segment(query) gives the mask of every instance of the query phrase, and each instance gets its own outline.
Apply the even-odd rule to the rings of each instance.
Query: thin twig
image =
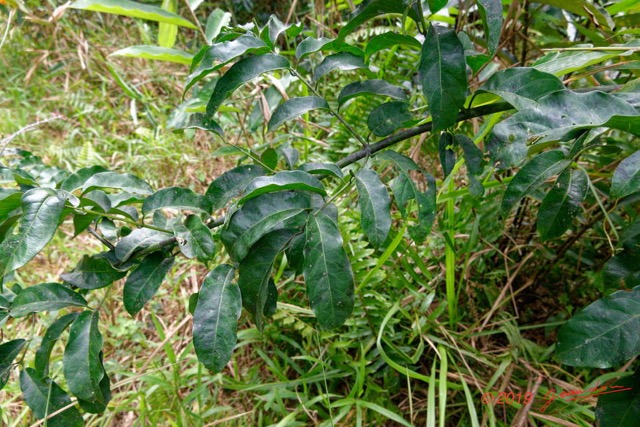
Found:
[[[66,117],[58,113],[54,113],[53,115],[46,119],[37,121],[26,126],[20,129],[14,133],[0,140],[0,156],[2,155],[7,145],[14,139],[20,135],[35,129],[41,125],[57,120],[67,120]]]

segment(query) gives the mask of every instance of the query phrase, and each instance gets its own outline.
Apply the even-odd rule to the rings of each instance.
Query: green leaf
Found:
[[[134,230],[128,235],[120,240],[115,249],[115,255],[121,262],[125,262],[132,256],[134,252],[151,247],[172,237],[170,234],[146,228]]]
[[[139,195],[149,195],[154,192],[146,182],[135,176],[130,174],[121,174],[114,172],[103,172],[94,175],[85,182],[82,188],[83,194],[96,189],[107,188],[122,190],[122,191]]]
[[[177,36],[178,27],[176,25],[160,22],[159,26],[158,35],[158,45],[164,48],[172,48],[175,44]],[[167,12],[175,14],[178,8],[178,4],[177,0],[163,0],[161,8]]]
[[[341,326],[352,313],[354,302],[354,281],[350,263],[343,246],[342,238],[337,225],[330,217],[318,211],[317,215],[309,215],[306,230],[305,259],[303,272],[311,307],[316,315],[318,322],[322,328],[328,329]]]
[[[249,201],[237,211],[231,215],[228,223],[221,233],[221,239],[232,261],[239,262],[246,257],[251,247],[263,236],[272,231],[287,229],[301,232],[306,222],[306,213],[311,207],[311,201],[307,196],[298,192],[289,191],[263,195]]]
[[[545,181],[562,172],[567,168],[570,163],[565,157],[563,152],[559,150],[552,150],[538,155],[533,158],[525,165],[521,168],[508,185],[503,197],[501,208],[502,215],[507,216],[520,200],[533,192],[543,185]]]
[[[623,251],[618,251],[605,265],[603,270],[605,283],[613,287],[625,287],[629,288],[637,286],[640,286],[640,223],[637,222],[625,230],[621,237],[620,245]]]
[[[198,216],[191,215],[186,218],[183,225],[179,223],[174,225],[174,233],[179,239],[179,247],[182,254],[188,258],[196,258],[202,262],[206,262],[212,258],[215,252],[215,244],[212,237],[210,229],[206,226]]]
[[[299,169],[313,175],[332,175],[340,179],[342,179],[344,176],[340,168],[334,163],[319,163],[311,162],[300,165]]]
[[[299,97],[290,99],[281,104],[273,113],[268,124],[268,131],[273,131],[283,124],[286,121],[294,119],[311,110],[320,109],[329,109],[328,103],[322,98],[314,96],[308,96],[306,97]]]
[[[607,390],[599,396],[595,412],[598,427],[636,427],[640,417],[640,386],[640,371],[636,371],[633,375],[620,379],[605,389]]]
[[[242,297],[242,304],[252,316],[258,330],[262,331],[264,323],[264,313],[267,306],[269,291],[270,278],[275,258],[285,247],[291,240],[295,236],[295,232],[288,230],[278,230],[267,234],[260,239],[251,249],[248,255],[239,265],[239,275],[238,284]]]
[[[250,200],[263,194],[290,190],[307,191],[319,194],[323,196],[327,195],[323,185],[318,179],[303,171],[297,170],[291,171],[282,171],[270,176],[261,176],[254,179],[246,188],[243,196],[237,203],[242,204]]]
[[[0,344],[0,391],[5,386],[9,379],[13,362],[20,352],[26,343],[26,340],[22,339],[16,339]]]
[[[463,134],[458,134],[454,136],[457,144],[461,146],[469,174],[476,176],[482,174],[485,164],[486,163],[482,152],[475,144],[472,140]]]
[[[266,174],[266,170],[262,167],[258,165],[241,165],[224,173],[213,181],[209,186],[206,192],[205,197],[212,206],[213,210],[219,209],[225,206],[231,199],[240,195],[250,182],[258,177]]]
[[[344,71],[362,68],[367,68],[362,57],[353,54],[348,52],[340,52],[326,57],[316,68],[313,75],[313,80],[317,81],[325,75],[334,70],[340,70]]]
[[[26,316],[27,314],[48,311],[55,311],[69,306],[86,307],[88,303],[81,295],[62,285],[57,283],[45,283],[26,288],[20,291],[12,302],[10,313],[12,317],[16,318]]]
[[[355,175],[356,181],[356,186],[359,197],[359,204],[361,215],[361,223],[364,231],[372,245],[378,248],[382,247],[387,237],[391,227],[390,198],[387,189],[378,176],[372,169],[363,168]]]
[[[105,374],[100,358],[103,342],[102,336],[98,328],[99,312],[83,311],[72,323],[67,344],[65,348],[63,359],[63,373],[70,391],[78,398],[91,402],[98,402],[107,403],[99,385]]]
[[[112,396],[110,388],[110,379],[106,372],[104,368],[102,352],[100,352],[99,355],[100,362],[104,375],[100,381],[99,386],[101,392],[104,399],[104,401],[89,401],[81,399],[78,399],[78,403],[85,412],[97,414],[103,413],[106,410],[108,402],[110,401]]]
[[[349,34],[353,32],[360,25],[367,21],[382,15],[389,14],[396,14],[403,15],[408,10],[408,16],[417,22],[421,21],[415,9],[409,6],[407,0],[397,1],[399,0],[364,0],[349,17],[349,19],[345,26],[339,31],[339,39],[343,39]]]
[[[432,117],[434,131],[442,130],[455,124],[459,110],[464,104],[466,97],[467,86],[466,65],[463,47],[454,30],[446,30],[438,29],[431,23],[423,45],[421,59],[419,67],[420,79],[423,88],[423,92],[428,102],[429,111]]]
[[[115,281],[120,279],[126,275],[126,272],[119,271],[113,268],[108,259],[102,254],[90,256],[85,255],[82,259],[76,266],[72,272],[68,273],[64,273],[60,275],[61,279],[70,284],[79,288],[92,290],[108,286]]]
[[[435,220],[436,200],[436,185],[433,176],[424,172],[413,160],[394,151],[388,150],[378,155],[378,158],[391,161],[401,174],[392,180],[391,187],[398,207],[402,215],[405,220],[409,219],[409,213],[408,204],[411,200],[415,200],[417,205],[417,225],[409,225],[409,234],[416,243],[422,243],[426,237],[430,232]],[[412,170],[419,171],[422,179],[426,181],[426,191],[423,192],[419,190],[411,175]]]
[[[272,47],[274,46],[279,36],[285,34],[291,37],[294,37],[299,34],[303,27],[299,24],[284,24],[276,17],[278,16],[272,14],[269,18],[267,24],[260,30],[260,38]]]
[[[477,0],[478,10],[483,21],[483,25],[489,53],[494,55],[499,45],[503,21],[502,12],[502,2],[499,0]]]
[[[409,110],[409,105],[405,102],[389,102],[380,105],[371,111],[368,118],[367,125],[374,135],[381,137],[389,135],[399,129],[408,125],[412,118],[412,116]]]
[[[430,10],[431,14],[435,14],[440,10],[446,6],[448,2],[448,0],[428,0],[429,12]]]
[[[20,387],[22,391],[24,400],[32,411],[36,418],[43,419],[72,403],[67,393],[57,384],[49,378],[41,378],[34,369],[27,368],[20,373]],[[49,427],[80,427],[84,426],[84,421],[79,411],[74,405],[49,419],[45,423]]]
[[[193,59],[193,55],[183,51],[166,47],[155,46],[151,45],[137,45],[117,50],[108,56],[118,56],[154,60],[177,63],[186,65],[190,65]]]
[[[534,108],[537,100],[548,94],[565,88],[560,79],[552,74],[542,72],[533,68],[523,67],[516,67],[497,72],[490,77],[478,91],[481,92],[489,92],[499,96],[517,109]]]
[[[333,39],[322,37],[318,39],[311,37],[307,37],[301,42],[297,45],[295,54],[296,58],[301,59],[308,55],[319,51],[329,44],[333,42]]]
[[[210,213],[210,209],[206,206],[205,199],[202,195],[194,193],[191,189],[176,187],[169,187],[158,191],[146,198],[142,206],[142,214],[146,215],[158,209],[168,208],[186,210],[198,212]]]
[[[402,88],[391,84],[384,80],[375,79],[361,82],[355,82],[344,87],[341,91],[338,97],[338,102],[340,106],[350,99],[360,96],[376,95],[389,97],[403,101],[407,101],[407,96]]]
[[[634,53],[633,49],[622,52],[618,51],[608,52],[606,50],[594,50],[592,45],[588,44],[586,45],[574,45],[573,48],[578,48],[582,47],[587,48],[583,51],[564,51],[552,52],[537,60],[533,67],[540,71],[559,76],[583,70],[590,66],[605,62],[614,58],[621,56],[628,56]],[[624,45],[613,44],[606,47],[621,48],[636,48],[640,45],[636,39]],[[564,2],[567,4],[571,2]]]
[[[454,167],[456,162],[456,158],[455,153],[453,149],[457,140],[454,139],[452,134],[448,132],[443,132],[440,136],[438,146],[439,155],[440,161],[443,171],[443,175],[445,178],[450,174]]]
[[[241,36],[234,40],[216,43],[207,49],[197,67],[188,76],[184,91],[185,93],[195,84],[211,73],[219,69],[234,59],[246,53],[266,53],[268,49],[266,45],[263,41],[251,34],[247,34]]]
[[[166,275],[173,265],[174,257],[165,257],[165,255],[159,252],[155,252],[148,255],[142,260],[140,264],[128,277],[125,283],[123,291],[123,300],[125,308],[129,314],[134,315],[138,313],[143,307],[157,292]]]
[[[224,264],[217,267],[206,276],[202,284],[193,318],[193,337],[194,347],[199,361],[209,370],[220,373],[230,359],[237,340],[237,324],[241,311],[242,304],[240,291],[238,286],[232,282],[235,270],[229,265]]]
[[[217,8],[212,11],[207,20],[205,31],[206,39],[209,44],[219,35],[222,28],[228,25],[231,19],[232,15],[231,13],[225,12],[222,10]]]
[[[559,177],[555,185],[544,198],[538,211],[537,222],[537,230],[541,237],[541,240],[544,241],[559,237],[568,229],[574,219],[581,210],[581,204],[585,197],[588,186],[588,177],[582,170],[574,170],[566,169]]]
[[[365,49],[365,57],[368,58],[375,53],[385,50],[397,45],[405,45],[417,49],[421,49],[422,46],[418,40],[414,37],[393,32],[388,32],[386,33],[380,34],[373,37],[367,42]]]
[[[541,0],[536,3],[552,6],[555,8],[564,10],[576,15],[584,17],[594,22],[599,26],[603,26],[611,28],[609,25],[610,18],[605,10],[586,0],[574,0],[570,1],[558,0]]]
[[[556,357],[561,363],[572,366],[588,367],[604,369],[617,366],[640,354],[640,336],[638,332],[640,328],[640,287],[636,287],[633,291],[618,291],[591,304],[564,324],[558,332],[558,341],[556,345]]]
[[[611,197],[616,198],[621,198],[627,196],[640,190],[640,149],[630,156],[624,159],[618,166],[614,172],[611,185]]]
[[[53,238],[64,209],[65,200],[53,190],[45,188],[35,188],[26,192],[22,197],[22,206],[23,214],[17,236],[13,235],[0,244],[0,277],[23,266],[39,253],[49,242]]]
[[[22,198],[24,193],[18,192],[10,194],[0,200],[0,218],[4,219],[10,214],[21,206]]]
[[[488,144],[488,148],[494,160],[500,162],[499,167],[503,168],[517,165],[525,159],[528,148],[527,141],[533,137],[535,144],[553,141],[572,139],[582,133],[584,129],[607,127],[640,135],[640,115],[632,106],[615,96],[601,92],[577,93],[567,90],[554,92],[540,99],[535,106],[520,111],[495,126]]]
[[[72,8],[107,13],[154,21],[167,23],[194,29],[198,29],[195,25],[178,15],[166,11],[158,7],[127,0],[77,0],[68,7]]]
[[[266,72],[274,71],[280,69],[288,69],[290,65],[288,60],[281,56],[274,54],[266,54],[264,55],[247,57],[239,61],[230,68],[219,80],[216,85],[213,93],[207,105],[206,111],[207,115],[212,116],[218,109],[223,102],[239,87]]]
[[[48,375],[49,367],[49,361],[52,350],[55,344],[62,334],[77,317],[80,313],[70,313],[59,318],[48,327],[47,330],[35,355],[34,367],[38,377],[43,378]]]
[[[217,122],[210,117],[202,113],[188,114],[188,120],[174,124],[175,127],[181,129],[197,129],[209,131],[214,133],[220,136],[224,136],[224,131]]]

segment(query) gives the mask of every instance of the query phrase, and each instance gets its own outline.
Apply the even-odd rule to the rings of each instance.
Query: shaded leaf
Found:
[[[327,329],[341,326],[352,313],[354,302],[354,281],[350,263],[343,246],[342,238],[337,225],[330,217],[319,212],[317,215],[309,215],[306,230],[305,257],[303,273],[311,306],[321,327]]]
[[[42,339],[40,346],[36,352],[34,366],[38,377],[43,378],[48,375],[49,367],[49,361],[52,350],[55,344],[62,334],[77,317],[80,313],[70,313],[59,318],[48,327],[46,332]]]
[[[429,11],[433,14],[437,13],[440,10],[446,6],[448,2],[448,0],[428,0]]]
[[[370,130],[377,136],[382,137],[386,136],[407,125],[413,117],[409,111],[409,104],[402,102],[387,102],[373,109],[369,115],[367,123]]]
[[[127,261],[132,256],[134,252],[151,247],[172,237],[170,234],[146,228],[134,230],[128,235],[120,240],[115,249],[115,256],[122,262]]]
[[[307,37],[301,42],[297,45],[295,54],[296,58],[300,59],[310,54],[321,50],[330,43],[333,42],[333,39],[322,37],[318,39],[311,37]]]
[[[344,176],[340,168],[334,163],[319,163],[311,162],[300,165],[299,169],[313,175],[332,175],[338,178],[342,179]]]
[[[54,311],[71,306],[84,307],[88,304],[81,295],[58,283],[44,283],[37,285],[31,286],[20,291],[15,298],[12,303],[10,312],[11,316],[15,318],[24,316],[28,314],[46,311]]]
[[[230,359],[237,340],[237,324],[241,311],[242,304],[240,291],[238,286],[232,282],[235,270],[229,265],[224,264],[217,267],[206,276],[201,287],[193,318],[193,337],[194,347],[199,361],[209,370],[215,372],[220,372]]]
[[[128,277],[125,283],[123,291],[123,300],[125,308],[129,314],[134,315],[138,313],[143,307],[157,292],[166,275],[173,265],[174,257],[165,257],[161,252],[155,252],[148,255],[142,260],[140,264]]]
[[[604,393],[599,396],[595,412],[598,426],[603,427],[635,427],[640,419],[640,386],[640,371],[630,376],[620,379],[608,387],[609,394]]]
[[[83,186],[83,194],[96,189],[105,188],[117,189],[122,191],[139,195],[148,195],[153,193],[153,191],[147,183],[141,179],[131,174],[121,174],[114,172],[103,172],[94,175],[87,180]]]
[[[10,214],[21,206],[22,202],[23,193],[19,192],[8,194],[4,197],[0,199],[0,218],[6,218]]]
[[[538,211],[537,220],[537,230],[543,241],[559,237],[568,229],[574,219],[581,210],[581,204],[586,194],[588,186],[588,177],[582,170],[573,170],[567,169],[559,176],[555,185],[544,198]]]
[[[156,46],[152,45],[137,45],[117,50],[108,56],[118,56],[154,60],[177,63],[185,65],[190,65],[193,59],[193,55],[184,51],[167,47]]]
[[[112,266],[108,259],[100,253],[99,255],[89,256],[85,255],[82,259],[76,266],[72,272],[68,273],[64,273],[60,275],[61,279],[70,284],[79,288],[92,290],[104,287],[109,285],[125,276],[126,272],[116,270]]]
[[[456,160],[455,152],[453,151],[454,145],[457,140],[454,139],[452,134],[448,132],[443,132],[440,136],[438,145],[438,149],[440,161],[443,170],[443,174],[445,178],[449,175],[455,166]]]
[[[237,203],[242,204],[250,200],[263,194],[290,190],[307,191],[319,194],[323,196],[327,195],[323,185],[318,179],[303,171],[300,170],[282,171],[270,176],[261,176],[254,179],[246,188],[244,192],[244,196]]]
[[[167,23],[194,29],[198,29],[195,25],[180,16],[162,9],[158,7],[128,0],[77,0],[68,7],[72,8],[107,13],[154,21]]]
[[[479,90],[481,92],[489,92],[499,96],[517,109],[534,108],[537,100],[548,94],[565,88],[560,79],[552,74],[542,72],[533,68],[525,67],[517,67],[503,70],[492,75],[482,86]]]
[[[372,245],[378,248],[382,247],[387,237],[391,227],[390,200],[389,194],[386,187],[375,172],[371,169],[363,168],[355,175],[356,181],[356,186],[359,197],[359,204],[361,215],[361,223],[364,231]]]
[[[314,81],[317,81],[325,75],[334,70],[340,70],[344,71],[362,68],[367,68],[362,57],[353,54],[348,52],[340,52],[326,57],[316,68],[314,71],[313,77]]]
[[[250,182],[258,177],[266,174],[266,170],[262,167],[258,165],[241,165],[224,173],[213,181],[209,186],[205,195],[214,210],[224,207],[231,199],[240,195]]]
[[[273,131],[283,124],[286,121],[294,119],[311,110],[320,109],[329,109],[328,103],[322,98],[314,96],[308,96],[306,97],[299,97],[290,99],[281,104],[273,113],[268,123],[268,130]]]
[[[158,191],[146,198],[142,206],[142,211],[143,215],[147,215],[155,210],[163,208],[182,209],[197,212],[202,212],[209,213],[210,209],[206,206],[205,199],[202,195],[194,193],[191,189],[176,187],[169,187]]]
[[[615,170],[612,178],[611,189],[611,197],[616,198],[621,198],[627,196],[640,190],[640,151],[636,151],[636,152],[622,161]]]
[[[388,32],[386,33],[380,34],[373,37],[368,41],[365,50],[365,57],[368,58],[372,55],[382,50],[385,50],[397,45],[402,45],[409,46],[416,49],[421,49],[422,46],[418,40],[414,37],[393,32]]]
[[[191,215],[185,219],[184,224],[178,223],[174,225],[174,234],[180,239],[179,246],[181,253],[188,258],[196,258],[201,261],[205,262],[211,259],[215,252],[215,244],[210,230],[202,221],[199,216]]]
[[[619,365],[640,354],[640,336],[638,332],[640,328],[640,287],[636,287],[633,291],[618,291],[591,304],[564,324],[558,332],[558,341],[556,345],[556,357],[561,363],[572,366],[589,367],[604,369]]]
[[[502,11],[502,4],[501,0],[477,0],[478,10],[483,21],[483,25],[489,53],[493,55],[497,50],[500,40],[501,31],[503,22]]]
[[[247,82],[252,80],[263,73],[280,69],[287,69],[290,65],[288,60],[281,56],[274,54],[266,54],[264,55],[247,57],[239,61],[235,64],[220,78],[208,103],[206,109],[207,115],[211,116],[217,111],[219,107],[235,90]]]
[[[400,1],[396,0],[364,0],[349,17],[349,19],[345,26],[339,31],[339,38],[342,39],[355,30],[360,25],[369,20],[385,14],[396,14],[403,15],[408,9],[408,16],[417,22],[421,22],[415,9],[410,7],[405,0]]]
[[[485,164],[486,163],[482,152],[470,138],[462,134],[457,134],[455,137],[456,142],[462,149],[469,174],[474,176],[482,174]]]
[[[36,417],[41,420],[72,403],[67,393],[57,384],[48,378],[41,378],[34,369],[27,368],[20,373],[20,386],[25,401]],[[80,427],[84,426],[84,421],[79,411],[75,406],[71,407],[56,415],[46,420],[46,425],[50,427]]]
[[[360,96],[365,96],[374,95],[385,96],[404,101],[407,97],[404,91],[401,87],[395,86],[383,80],[375,79],[350,84],[344,87],[341,91],[338,97],[338,102],[340,106],[350,99]]]
[[[419,67],[420,79],[423,88],[423,92],[428,102],[429,111],[432,117],[434,131],[442,130],[455,124],[459,110],[464,104],[466,97],[467,86],[466,65],[463,47],[454,30],[438,29],[431,23],[423,45],[421,59]]]
[[[26,343],[26,340],[22,339],[14,339],[0,344],[0,391],[5,386],[8,381],[10,375],[13,362],[20,352]]]

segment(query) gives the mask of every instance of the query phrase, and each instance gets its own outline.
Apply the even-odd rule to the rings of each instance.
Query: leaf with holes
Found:
[[[237,323],[241,312],[242,304],[240,291],[238,286],[232,282],[234,275],[234,269],[229,265],[224,264],[217,267],[205,277],[200,290],[193,318],[193,337],[194,347],[199,361],[209,370],[215,372],[220,372],[230,359],[237,340]]]
[[[202,221],[197,215],[190,215],[185,219],[184,224],[178,223],[174,225],[174,234],[180,239],[179,246],[181,253],[188,258],[196,258],[201,261],[205,262],[211,259],[215,252],[215,243],[212,236],[211,231]]]

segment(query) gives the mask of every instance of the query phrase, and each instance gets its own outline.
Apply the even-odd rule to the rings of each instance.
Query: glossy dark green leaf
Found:
[[[570,163],[570,160],[566,159],[563,152],[558,150],[552,150],[535,156],[525,165],[521,168],[508,185],[503,197],[501,208],[502,215],[507,216],[520,200],[533,192],[543,185],[545,181],[564,171]]]
[[[141,179],[131,174],[121,174],[114,172],[104,172],[93,175],[85,182],[82,188],[84,194],[94,189],[107,188],[122,190],[122,191],[139,195],[149,195],[153,193],[153,191],[149,185]]]
[[[128,0],[77,0],[68,7],[77,9],[114,14],[119,15],[148,20],[167,23],[194,29],[198,29],[194,24],[178,15],[167,11],[159,7]]]
[[[422,46],[418,40],[414,37],[393,32],[388,32],[386,33],[380,34],[373,37],[368,41],[365,50],[365,57],[369,58],[373,54],[383,50],[385,50],[397,45],[402,45],[409,46],[416,49],[421,49]]]
[[[560,237],[570,226],[574,218],[578,215],[581,210],[581,204],[585,197],[588,187],[588,176],[581,170],[573,170],[567,169],[561,174],[553,187],[545,197],[538,211],[537,220],[537,230],[540,235],[542,241]]]
[[[605,265],[603,271],[605,282],[609,286],[616,288],[621,286],[629,288],[637,286],[640,286],[640,235],[627,237],[623,234],[621,237],[621,242],[622,250],[616,253]]]
[[[334,41],[331,39],[323,37],[318,39],[311,37],[307,37],[301,42],[297,45],[295,54],[296,58],[300,59],[312,53],[317,52],[323,49],[327,45]]]
[[[118,259],[123,262],[128,260],[132,256],[134,252],[151,247],[172,237],[172,235],[170,234],[146,228],[134,230],[128,235],[120,240],[115,249],[115,254]]]
[[[306,97],[299,97],[290,99],[281,104],[273,113],[268,123],[268,130],[273,131],[283,124],[285,122],[296,118],[309,111],[317,109],[323,109],[328,110],[330,105],[322,98],[314,96],[308,96]]]
[[[499,96],[517,109],[520,110],[534,107],[536,101],[544,96],[553,92],[566,89],[560,79],[552,74],[542,72],[533,68],[525,67],[515,67],[500,71],[494,74],[480,87],[479,91],[489,92]]]
[[[260,32],[260,38],[271,47],[273,47],[280,35],[285,34],[290,37],[294,37],[301,32],[302,28],[299,24],[285,24],[280,21],[276,15],[271,15],[265,25]]]
[[[129,314],[134,315],[138,313],[143,307],[157,292],[162,282],[174,263],[174,257],[167,257],[159,252],[155,252],[148,255],[143,259],[138,267],[128,276],[123,289],[123,300],[125,308]]]
[[[304,232],[292,238],[290,243],[285,250],[288,265],[292,268],[295,275],[302,274],[304,266],[304,257],[305,237]]]
[[[526,157],[528,148],[527,141],[532,138],[536,144],[574,138],[585,130],[600,127],[608,127],[640,135],[640,115],[635,108],[619,98],[603,92],[577,93],[567,90],[561,90],[549,94],[539,99],[535,106],[520,111],[495,126],[488,147],[494,160],[500,162],[499,167],[505,168],[519,165]]]
[[[274,54],[266,54],[264,55],[247,57],[237,62],[218,80],[213,93],[207,105],[206,110],[207,115],[212,116],[218,109],[223,102],[238,88],[247,82],[266,72],[274,71],[280,69],[287,69],[290,65],[288,60],[281,56]]]
[[[62,285],[57,283],[43,283],[25,288],[17,294],[12,303],[10,312],[11,316],[15,318],[24,316],[28,314],[46,311],[55,311],[69,306],[84,307],[88,304],[81,295]]]
[[[482,174],[485,164],[486,163],[482,152],[475,144],[472,140],[463,134],[458,134],[454,136],[457,144],[462,148],[466,166],[470,174],[476,176]]]
[[[103,342],[102,336],[98,328],[99,312],[83,311],[75,320],[71,326],[68,339],[63,358],[63,373],[70,391],[78,398],[92,402],[106,402],[100,387],[100,383],[105,373],[100,358]]]
[[[502,4],[501,0],[477,0],[478,10],[483,21],[483,25],[489,54],[494,55],[499,45],[503,21],[502,12]]]
[[[71,400],[67,393],[57,384],[49,378],[41,378],[33,368],[27,368],[20,373],[20,386],[24,400],[32,411],[36,418],[41,420],[63,408],[71,404]],[[75,405],[46,420],[46,425],[50,427],[80,427],[84,426],[84,421],[79,411]]]
[[[388,102],[381,105],[372,110],[368,117],[367,124],[372,133],[377,136],[382,137],[386,136],[407,125],[413,117],[409,111],[409,104],[402,102]]]
[[[193,55],[187,52],[177,49],[166,47],[151,45],[137,45],[117,50],[108,56],[118,56],[132,58],[154,60],[159,61],[176,63],[184,65],[190,65],[193,59]]]
[[[637,426],[640,415],[640,382],[640,371],[636,371],[633,375],[620,379],[614,383],[605,388],[604,392],[599,396],[595,412],[598,426],[603,427],[633,427]]]
[[[45,188],[33,188],[22,195],[22,208],[23,214],[17,236],[13,235],[0,244],[0,276],[8,273],[23,266],[41,251],[53,237],[57,228],[64,208],[65,200],[53,190]]]
[[[367,68],[362,57],[353,54],[348,52],[340,52],[326,57],[316,68],[314,71],[313,77],[314,81],[317,81],[325,75],[335,70],[340,70],[344,71],[362,68]]]
[[[627,196],[640,190],[640,151],[636,151],[636,152],[622,161],[615,170],[612,178],[611,189],[611,197],[616,198],[621,198]]]
[[[382,247],[387,237],[391,227],[390,197],[386,187],[375,172],[371,169],[363,168],[355,175],[356,181],[356,186],[359,197],[359,204],[361,216],[361,223],[364,231],[372,245],[378,248]]]
[[[234,40],[216,43],[207,49],[197,67],[188,77],[184,92],[186,92],[195,84],[209,74],[217,70],[234,59],[246,53],[266,53],[267,47],[263,41],[251,34],[245,34]]]
[[[454,30],[438,29],[431,23],[423,45],[419,71],[424,94],[427,99],[429,110],[433,123],[433,132],[455,125],[459,111],[464,104],[466,98],[467,84],[466,65],[463,47]]]
[[[209,186],[205,195],[214,210],[224,207],[231,199],[240,195],[250,182],[258,177],[266,174],[266,170],[262,167],[258,165],[241,165],[224,173],[213,181]]]
[[[146,215],[158,209],[165,208],[180,209],[189,210],[197,212],[208,212],[210,211],[205,204],[205,199],[202,195],[198,194],[187,188],[175,187],[169,187],[158,191],[146,198],[142,206],[142,213]]]
[[[311,307],[316,315],[318,322],[322,328],[328,329],[341,326],[352,313],[354,302],[354,279],[350,263],[343,246],[342,238],[337,225],[333,219],[321,213],[314,215],[309,215],[306,230],[305,257],[303,272]]]
[[[424,172],[413,160],[394,151],[389,150],[379,154],[378,158],[391,161],[400,173],[391,183],[391,188],[394,194],[396,204],[405,220],[408,220],[410,213],[408,203],[414,199],[417,206],[417,224],[409,226],[409,234],[416,243],[421,243],[430,232],[435,220],[436,206],[436,185],[433,176]],[[421,191],[411,175],[412,170],[420,172],[419,176],[424,182],[425,191]]]
[[[48,327],[46,332],[42,339],[40,346],[36,352],[34,366],[37,373],[40,378],[46,377],[48,375],[49,367],[49,359],[54,346],[62,334],[77,317],[80,313],[70,313],[59,318]]]
[[[290,190],[307,191],[319,194],[323,196],[327,195],[323,185],[318,179],[303,171],[299,170],[282,171],[270,176],[261,176],[253,180],[246,188],[243,197],[238,201],[239,205],[263,194]]]
[[[278,230],[267,234],[258,241],[251,249],[248,255],[239,265],[239,274],[238,285],[240,289],[242,297],[242,304],[252,316],[257,328],[261,331],[264,325],[264,314],[267,304],[268,299],[270,278],[274,261],[278,253],[280,253],[295,235],[291,230]]]
[[[338,102],[340,106],[350,99],[360,96],[365,96],[376,95],[389,97],[403,101],[407,100],[407,96],[402,88],[391,84],[384,80],[375,79],[352,83],[343,88],[338,97]]]
[[[26,343],[26,340],[22,339],[14,339],[0,344],[0,391],[5,386],[8,381],[10,375],[13,362],[20,352]]]
[[[446,6],[448,2],[448,0],[428,0],[429,11],[433,14],[437,13],[440,10]]]
[[[188,120],[184,123],[176,124],[175,127],[183,129],[197,129],[209,131],[214,133],[220,136],[224,136],[224,132],[220,125],[214,120],[210,117],[204,114],[200,113],[193,113],[195,114],[190,114]]]
[[[362,24],[367,21],[382,15],[391,14],[403,15],[408,9],[408,16],[412,18],[415,22],[420,22],[419,16],[414,9],[409,6],[407,0],[364,0],[349,17],[349,19],[345,26],[340,31],[339,36],[340,40],[344,38]]]
[[[108,171],[103,166],[93,166],[85,168],[81,169],[74,173],[68,176],[60,185],[60,189],[67,191],[72,192],[83,187],[84,183],[95,174]]]
[[[104,287],[109,285],[125,276],[126,272],[119,271],[113,268],[107,258],[102,255],[86,256],[86,254],[76,266],[72,272],[68,273],[64,273],[60,275],[61,279],[70,284],[79,288],[92,290]]]
[[[447,132],[443,132],[440,136],[438,145],[438,149],[440,161],[443,170],[443,174],[445,178],[450,174],[454,167],[456,162],[456,157],[455,152],[453,149],[455,145],[456,141],[451,133]]]
[[[241,296],[239,287],[232,282],[234,275],[234,269],[229,265],[224,264],[217,267],[206,276],[202,284],[193,318],[193,337],[194,347],[199,361],[210,371],[221,372],[230,359],[237,340],[236,329],[242,306]]]
[[[179,239],[179,247],[182,254],[188,258],[196,258],[201,261],[205,262],[211,259],[215,252],[215,244],[210,230],[202,221],[199,216],[191,215],[185,219],[184,224],[178,223],[174,225],[174,233]]]
[[[313,175],[331,175],[336,177],[342,179],[344,176],[340,168],[334,163],[319,163],[311,162],[300,165],[299,169]]]
[[[640,296],[640,287],[636,287],[633,291],[618,291],[591,304],[572,318],[559,329],[556,347],[556,357],[561,363],[572,366],[588,367],[604,369],[617,366],[640,354]]]
[[[306,213],[311,207],[311,201],[306,195],[296,192],[277,192],[279,193],[266,194],[249,201],[231,216],[227,226],[221,231],[221,239],[233,261],[239,262],[246,257],[250,249],[261,237],[270,232],[285,229],[301,231],[306,221]]]
[[[99,354],[100,363],[102,367],[104,374],[100,381],[99,386],[101,393],[105,401],[89,401],[82,399],[78,399],[78,403],[85,412],[97,414],[101,414],[106,410],[108,402],[111,400],[112,396],[110,386],[111,381],[104,367],[103,358],[103,354],[101,351]]]

